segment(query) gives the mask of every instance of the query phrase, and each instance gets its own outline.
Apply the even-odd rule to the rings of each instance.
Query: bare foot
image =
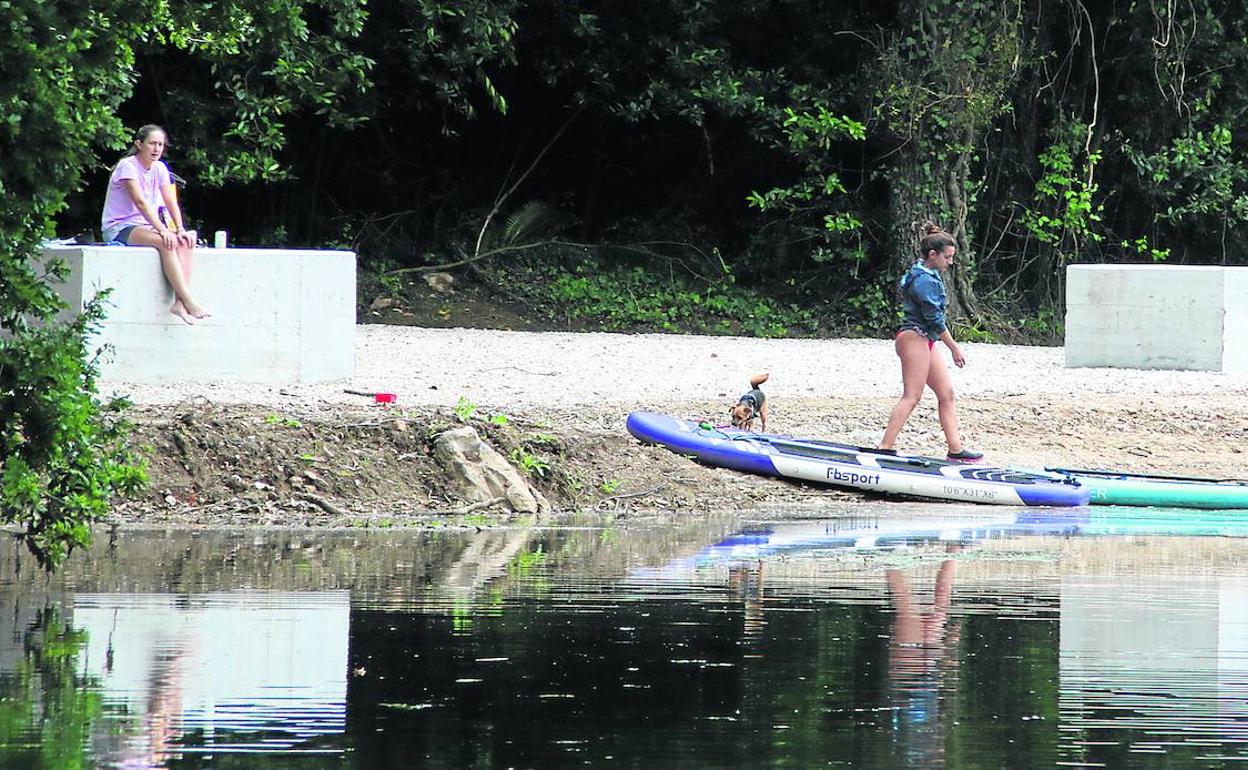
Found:
[[[182,320],[187,324],[192,325],[196,323],[195,317],[187,311],[185,307],[179,302],[170,308],[169,312]]]
[[[205,308],[193,303],[186,307],[187,312],[194,317],[200,319],[210,317],[211,313]]]

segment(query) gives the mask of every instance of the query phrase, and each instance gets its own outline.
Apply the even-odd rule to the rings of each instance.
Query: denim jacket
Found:
[[[899,329],[916,329],[933,341],[937,340],[946,327],[947,296],[944,284],[939,272],[918,261],[900,280],[903,311],[903,320]]]

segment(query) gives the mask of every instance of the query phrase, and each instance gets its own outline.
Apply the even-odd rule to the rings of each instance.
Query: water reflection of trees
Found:
[[[98,530],[93,548],[75,553],[52,582],[72,589],[143,593],[233,591],[241,584],[291,591],[349,589],[357,596],[404,606],[427,599],[430,587],[442,587],[454,592],[503,576],[518,557],[541,550],[545,566],[551,570],[578,570],[597,575],[621,575],[638,563],[659,563],[733,531],[739,519],[726,515],[657,522],[650,526],[632,524],[624,537],[620,525],[608,519],[569,522],[579,526],[562,529],[412,530],[309,531],[305,530]],[[0,572],[17,593],[34,594],[44,590],[48,579],[20,550],[0,550]]]
[[[22,634],[20,658],[0,678],[0,767],[58,768],[90,767],[89,748],[92,727],[103,712],[103,699],[92,682],[79,674],[79,657],[86,641],[85,633],[75,630],[57,603],[50,601],[34,613],[33,621],[14,631]],[[16,609],[20,601],[10,606]]]
[[[697,569],[661,591],[611,582],[637,564],[653,565],[694,552],[732,527],[727,518],[630,529],[501,530],[437,533],[354,532],[122,533],[110,548],[106,539],[57,579],[76,589],[209,591],[248,585],[290,590],[348,587],[364,600],[352,605],[350,666],[368,672],[350,680],[348,726],[362,758],[432,756],[453,767],[466,763],[538,765],[551,739],[582,740],[620,757],[655,761],[714,744],[710,758],[749,757],[810,767],[840,760],[881,767],[913,766],[942,755],[947,766],[1027,766],[1050,763],[1058,738],[1058,581],[1065,563],[1049,559],[991,559],[938,550],[814,559],[778,559]],[[29,667],[1,680],[6,689],[26,675],[25,707],[0,701],[5,750],[28,751],[29,767],[72,767],[74,756],[35,755],[31,716],[55,701],[73,667],[33,682]],[[1062,540],[1055,547],[1111,567],[1131,557],[1101,544]],[[473,623],[466,634],[446,604],[422,604],[438,593],[462,598]],[[62,631],[30,644],[47,658],[50,646],[72,647],[71,625],[61,617]],[[30,569],[15,582],[32,591],[46,579]],[[83,707],[59,706],[49,713],[75,720]],[[892,721],[904,707],[915,720],[895,728]],[[80,700],[90,703],[89,683],[79,676]],[[176,766],[197,766],[189,752]],[[1030,540],[1008,542],[1019,553]],[[921,698],[937,693],[934,709]]]

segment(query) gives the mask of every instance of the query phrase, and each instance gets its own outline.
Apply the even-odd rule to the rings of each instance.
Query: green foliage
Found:
[[[284,248],[290,246],[291,238],[286,226],[279,223],[263,229],[254,234],[254,246],[258,248]],[[325,243],[325,248],[347,249],[347,244],[340,243]]]
[[[368,17],[365,0],[228,0],[211,3],[186,0],[175,5],[160,3],[150,17],[151,29],[134,43],[138,56],[158,68],[182,61],[181,72],[167,80],[163,101],[170,118],[166,123],[197,181],[213,187],[230,182],[276,181],[288,178],[289,166],[281,157],[293,122],[303,117],[328,127],[351,129],[366,120],[360,111],[343,109],[343,105],[367,89],[373,61],[354,47]]]
[[[538,543],[533,550],[520,552],[508,563],[507,570],[508,575],[513,578],[524,578],[529,576],[537,569],[546,563],[547,555],[542,545]]]
[[[264,417],[264,424],[271,426],[279,426],[289,428],[298,428],[302,427],[302,423],[297,419],[277,414],[271,413]]]
[[[1170,255],[1170,249],[1166,248],[1158,248],[1151,245],[1145,237],[1140,237],[1133,240],[1123,240],[1120,244],[1124,251],[1129,254],[1133,253],[1156,262],[1165,261]]]
[[[19,647],[22,655],[0,681],[0,765],[7,767],[84,768],[92,766],[91,743],[93,728],[103,716],[104,700],[95,682],[82,676],[82,656],[87,640],[85,632],[74,628],[55,605],[39,611],[35,624],[23,630]]]
[[[0,520],[23,527],[23,538],[45,568],[55,567],[73,548],[89,543],[89,523],[105,515],[112,495],[132,491],[144,480],[144,465],[125,445],[124,400],[97,401],[94,362],[87,359],[86,339],[103,317],[102,299],[92,303],[74,324],[45,325],[60,308],[55,295],[32,268],[40,241],[54,232],[53,219],[66,208],[66,197],[81,187],[84,172],[101,173],[96,149],[104,145],[119,150],[131,140],[116,111],[133,90],[140,59],[176,62],[180,75],[165,82],[161,100],[180,139],[191,137],[189,156],[206,182],[281,178],[279,156],[288,119],[308,108],[327,124],[349,128],[360,121],[336,108],[344,94],[363,87],[369,62],[346,46],[361,31],[365,16],[362,0],[228,0],[224,2],[159,1],[136,13],[135,5],[110,0],[88,3],[6,0],[0,36],[0,197],[0,324],[0,424]],[[187,97],[188,89],[207,83],[202,100]],[[61,277],[64,267],[50,265],[48,275]]]
[[[901,313],[894,300],[891,280],[887,284],[877,281],[863,287],[859,293],[846,299],[846,303],[852,310],[850,316],[853,320],[851,331],[861,334],[892,328],[900,319]]]
[[[454,409],[454,414],[459,421],[465,423],[471,420],[477,411],[477,405],[462,394],[458,399]]]
[[[522,472],[534,478],[543,479],[549,475],[550,465],[548,460],[521,447],[516,447],[511,453],[510,458]]]
[[[999,343],[1003,341],[991,327],[975,322],[955,323],[953,331],[955,338],[966,342]]]
[[[145,464],[127,444],[129,425],[122,413],[128,402],[118,398],[103,404],[97,398],[95,361],[87,355],[87,341],[103,317],[104,291],[71,324],[22,327],[9,339],[0,341],[0,485],[0,519],[23,526],[22,538],[44,567],[55,568],[74,548],[90,544],[89,524],[107,515],[112,496],[135,492],[146,480]]]
[[[43,0],[11,0],[5,3],[0,34],[0,152],[0,195],[6,203],[0,209],[0,328],[11,329],[21,325],[23,316],[47,317],[58,308],[53,293],[32,273],[28,260],[40,240],[52,233],[52,218],[65,208],[66,196],[80,186],[82,172],[94,161],[93,142],[122,132],[114,111],[131,88],[133,56],[124,40],[136,33],[133,24],[120,15],[124,5],[113,2],[82,4],[50,3]]]
[[[555,208],[541,201],[529,201],[519,206],[505,218],[496,232],[490,232],[482,248],[493,249],[517,246],[529,241],[551,238],[566,225],[566,218]]]
[[[640,266],[624,267],[587,262],[570,273],[556,274],[546,285],[531,287],[547,311],[596,324],[605,329],[649,329],[662,331],[746,334],[764,337],[781,337],[813,330],[818,324],[812,311],[793,304],[782,304],[728,282],[717,285],[699,284],[693,280],[675,276],[664,276]]]
[[[1138,172],[1141,182],[1156,206],[1154,221],[1172,226],[1200,223],[1216,228],[1239,227],[1248,220],[1248,164],[1234,146],[1232,130],[1226,125],[1216,122],[1207,132],[1193,125],[1173,138],[1168,145],[1152,153],[1139,152],[1129,144],[1122,149]],[[1136,239],[1122,243],[1123,247],[1159,260],[1169,249],[1156,249]]]
[[[958,273],[973,274],[976,262],[968,218],[983,182],[976,149],[980,137],[1013,106],[1006,97],[1017,76],[1017,62],[1022,50],[1022,7],[998,5],[971,0],[915,0],[910,13],[901,14],[898,26],[891,29],[871,74],[874,107],[871,125],[890,139],[889,162],[880,169],[891,193],[892,272],[897,273],[912,261],[917,242],[915,225],[925,220],[934,221],[956,236],[961,235]],[[969,299],[969,280],[951,294],[956,306],[960,299]]]
[[[1059,342],[1064,339],[1064,313],[1061,307],[1053,305],[1048,305],[1040,308],[1033,313],[1021,319],[1020,326],[1024,339],[1036,339],[1054,342]]]
[[[1096,167],[1102,156],[1096,151],[1081,156],[1078,146],[1081,137],[1086,135],[1087,127],[1072,121],[1065,128],[1054,143],[1037,156],[1042,174],[1035,184],[1035,195],[1032,207],[1024,209],[1020,218],[1021,224],[1041,243],[1053,248],[1061,262],[1078,259],[1082,244],[1089,241],[1098,243],[1105,239],[1101,229],[1103,206],[1096,201],[1097,185],[1093,180]]]
[[[516,36],[520,26],[516,17],[523,3],[516,0],[401,0],[392,6],[376,11],[385,14],[384,27],[373,27],[372,34],[382,34],[379,58],[389,73],[401,72],[415,79],[418,93],[426,93],[456,113],[469,118],[477,114],[477,94],[482,95],[492,109],[505,114],[509,109],[508,100],[489,72],[516,63]],[[443,129],[450,133],[456,129],[445,123]]]
[[[847,116],[835,114],[830,104],[813,95],[810,104],[799,107],[785,106],[772,115],[781,137],[772,143],[800,163],[804,170],[802,176],[790,185],[771,188],[764,193],[752,192],[747,196],[748,204],[763,212],[787,216],[796,232],[810,241],[810,253],[813,263],[831,262],[839,256],[847,256],[856,262],[864,256],[853,237],[863,225],[862,220],[850,211],[841,210],[846,204],[848,191],[838,171],[833,168],[831,150],[836,144],[847,140],[862,141],[866,136],[864,124]],[[796,91],[805,96],[804,88]]]
[[[527,443],[534,445],[552,448],[558,448],[560,444],[558,437],[553,434],[541,432],[533,434],[526,439]]]

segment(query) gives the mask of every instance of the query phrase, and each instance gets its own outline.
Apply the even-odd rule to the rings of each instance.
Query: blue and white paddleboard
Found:
[[[879,493],[952,501],[1005,505],[1050,506],[1075,506],[1089,503],[1089,491],[1068,477],[980,465],[970,465],[932,458],[889,455],[862,448],[819,440],[739,431],[648,412],[631,412],[626,423],[630,434],[643,441],[662,445],[679,454],[690,455],[706,464],[760,474]]]

